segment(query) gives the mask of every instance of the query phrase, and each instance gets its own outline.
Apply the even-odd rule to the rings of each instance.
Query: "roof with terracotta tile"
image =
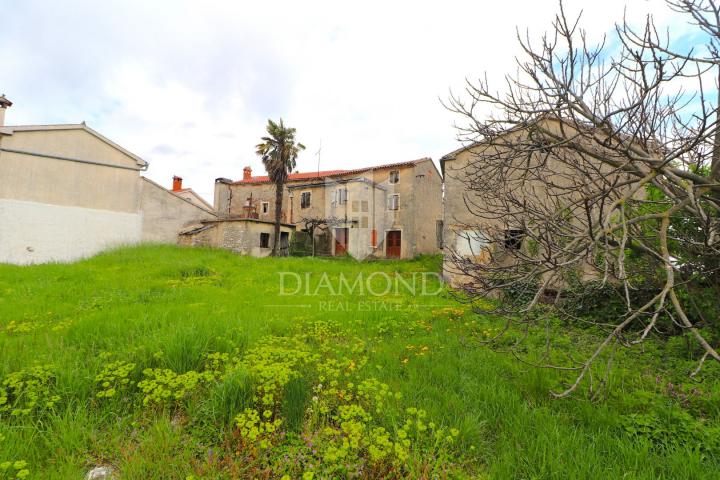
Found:
[[[412,166],[418,163],[431,160],[428,156],[420,159],[409,161],[392,163],[346,170],[334,170],[307,172],[302,172],[292,173],[288,175],[288,181],[304,181],[323,178],[356,174],[372,170],[388,168],[397,168],[405,166]],[[269,176],[254,176],[247,179],[239,180],[231,183],[234,185],[270,183]]]
[[[346,172],[345,170],[328,170],[328,171],[292,173],[288,175],[288,181],[307,180],[318,178],[323,178],[329,176]],[[266,183],[270,182],[269,176],[253,176],[248,179],[239,180],[231,183],[234,184]]]

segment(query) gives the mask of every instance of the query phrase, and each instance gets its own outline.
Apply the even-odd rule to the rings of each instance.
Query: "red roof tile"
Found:
[[[288,175],[288,180],[305,180],[317,178],[320,178],[345,172],[345,170],[329,170],[329,171],[293,173]],[[267,183],[271,181],[268,176],[255,176],[245,179],[233,182],[233,184],[262,183]]]
[[[409,166],[430,159],[428,158],[422,158],[422,159],[410,161],[372,166],[348,170],[335,170],[307,172],[292,173],[288,175],[288,181],[296,181],[316,179],[340,175],[359,173],[374,169],[398,167],[405,166]],[[243,184],[264,183],[270,183],[269,176],[253,176],[252,178],[232,182],[233,185]]]

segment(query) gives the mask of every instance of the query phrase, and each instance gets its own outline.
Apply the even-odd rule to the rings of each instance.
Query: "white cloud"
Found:
[[[442,108],[439,99],[462,87],[465,78],[474,79],[486,72],[494,82],[514,71],[514,56],[518,53],[515,28],[528,28],[535,38],[548,29],[558,2],[551,0],[515,2],[465,1],[427,2],[219,2],[104,2],[78,1],[69,3],[19,2],[3,7],[4,24],[0,36],[0,88],[16,103],[7,117],[9,123],[79,122],[83,121],[152,163],[147,176],[169,187],[171,175],[183,175],[186,184],[211,200],[215,177],[239,178],[245,164],[262,173],[262,165],[253,152],[268,118],[283,119],[298,130],[298,138],[308,146],[298,162],[301,170],[317,169],[315,153],[322,138],[322,169],[352,167],[432,156],[435,160],[456,147],[453,116]],[[570,13],[585,9],[585,25],[596,40],[622,17],[625,0],[609,0],[602,2],[566,1]],[[631,0],[627,15],[639,21],[649,10],[657,14],[660,24],[679,29],[683,20],[672,17],[661,1]]]

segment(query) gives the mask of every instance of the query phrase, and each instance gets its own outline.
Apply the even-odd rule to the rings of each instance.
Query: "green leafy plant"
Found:
[[[61,398],[53,392],[55,379],[52,365],[32,367],[11,373],[5,377],[0,385],[0,415],[9,412],[12,417],[24,417],[53,408]]]
[[[28,468],[28,463],[23,460],[18,460],[16,461],[6,461],[0,462],[0,480],[22,479],[26,478],[30,475],[30,471]]]
[[[102,370],[95,378],[96,383],[99,385],[100,391],[95,395],[99,398],[110,398],[115,396],[119,391],[126,390],[131,384],[130,374],[134,371],[137,364],[119,360],[105,365]]]

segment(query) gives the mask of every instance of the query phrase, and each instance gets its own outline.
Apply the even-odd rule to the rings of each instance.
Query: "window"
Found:
[[[509,229],[505,230],[504,243],[505,249],[510,250],[520,250],[525,235],[525,231],[521,229]]]
[[[398,210],[399,208],[399,196],[398,194],[394,194],[388,197],[388,210]]]
[[[488,240],[482,233],[472,230],[468,230],[459,232],[456,241],[456,251],[459,256],[466,257],[476,257],[481,255],[483,249],[487,248],[488,244]]]
[[[391,170],[389,174],[389,181],[391,184],[395,184],[399,182],[399,171],[395,170]]]
[[[363,213],[367,213],[369,209],[369,204],[367,200],[363,200],[361,203],[361,210]]]
[[[267,214],[269,211],[269,202],[262,202],[262,212],[263,214]]]
[[[311,192],[302,192],[301,195],[301,208],[309,208],[311,204]]]
[[[437,248],[442,249],[443,247],[443,220],[436,220],[436,240]]]
[[[360,227],[363,228],[368,228],[369,223],[368,218],[367,216],[362,216],[361,219]]]
[[[270,234],[268,233],[261,233],[260,236],[260,248],[270,248],[269,244],[270,242]]]
[[[352,201],[352,212],[354,213],[359,211],[360,207],[360,202],[356,200]]]
[[[336,191],[336,197],[339,204],[346,204],[348,199],[347,190],[346,188],[341,188]]]

